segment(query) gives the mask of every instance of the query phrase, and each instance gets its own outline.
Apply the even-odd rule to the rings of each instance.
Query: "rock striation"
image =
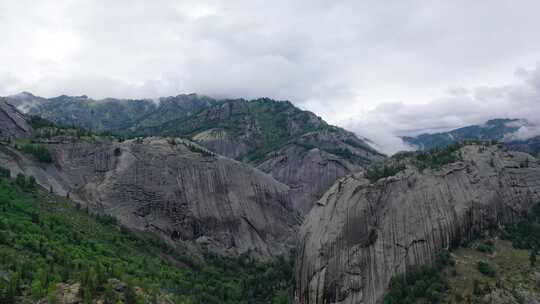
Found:
[[[526,214],[531,204],[540,200],[540,165],[538,160],[525,153],[503,151],[495,146],[468,145],[460,149],[461,160],[444,166],[438,170],[426,169],[421,172],[410,161],[406,169],[393,176],[381,179],[374,183],[365,178],[362,172],[339,179],[324,195],[313,208],[300,229],[299,245],[297,250],[295,302],[304,304],[327,303],[356,304],[381,303],[390,280],[396,274],[406,272],[410,266],[431,263],[442,248],[452,247],[485,231],[512,222]]]
[[[4,99],[0,98],[0,140],[10,140],[14,138],[25,138],[30,136],[32,132],[32,128],[26,121],[24,115],[17,110],[14,106],[6,102]]]
[[[280,150],[271,154],[268,159],[257,167],[261,170],[270,174],[277,180],[291,186],[291,195],[294,208],[304,215],[310,211],[314,204],[336,180],[353,172],[359,171],[373,163],[381,163],[386,157],[376,152],[353,134],[341,129],[334,129],[317,131],[308,133],[296,139]]]
[[[96,131],[108,131],[120,135],[170,136],[190,139],[218,154],[250,164],[270,174],[279,181],[291,187],[294,206],[303,216],[307,213],[315,201],[339,178],[382,160],[386,157],[370,147],[369,141],[343,129],[330,125],[312,112],[301,110],[288,101],[278,101],[266,98],[247,100],[242,99],[218,100],[194,94],[180,95],[173,97],[160,98],[157,103],[150,100],[106,99],[96,100],[83,96],[62,96],[46,99],[25,92],[6,98],[20,109],[30,114],[38,115],[60,125],[75,125]]]
[[[19,172],[34,175],[39,183],[48,189],[52,187],[55,192],[69,192],[71,197],[95,209],[114,216],[123,224],[136,230],[156,232],[184,248],[191,251],[207,248],[211,251],[231,255],[247,253],[255,257],[264,258],[287,254],[294,245],[296,232],[300,222],[298,214],[293,210],[288,193],[289,187],[278,182],[269,175],[242,163],[220,156],[215,155],[189,141],[155,138],[148,138],[117,142],[82,141],[77,139],[61,140],[47,145],[54,158],[54,165],[36,164],[14,149],[5,146],[0,149],[0,165],[11,168],[13,174]]]

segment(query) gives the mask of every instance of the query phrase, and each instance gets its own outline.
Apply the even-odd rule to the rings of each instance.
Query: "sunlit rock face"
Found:
[[[296,264],[296,282],[295,301],[302,304],[325,303],[381,303],[393,275],[405,272],[409,266],[431,263],[442,248],[448,248],[485,231],[513,221],[524,216],[532,203],[540,201],[540,166],[538,160],[525,153],[503,151],[494,146],[486,147],[471,145],[460,149],[462,160],[444,166],[439,170],[426,169],[422,173],[412,165],[396,175],[371,183],[360,173],[340,179],[325,194],[308,215],[300,230],[300,239]]]

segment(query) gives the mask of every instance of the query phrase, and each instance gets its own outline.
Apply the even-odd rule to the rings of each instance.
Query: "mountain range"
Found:
[[[520,299],[540,300],[540,294],[521,285],[508,294],[509,282],[485,283],[487,292],[453,291],[438,283],[451,271],[449,262],[439,263],[439,257],[449,250],[464,248],[486,237],[511,239],[527,250],[538,240],[533,222],[540,199],[540,160],[525,152],[536,151],[534,137],[523,141],[518,135],[535,127],[524,120],[500,119],[443,133],[402,138],[422,151],[397,153],[389,158],[371,147],[368,140],[328,123],[315,114],[295,107],[292,103],[264,98],[221,100],[193,94],[149,100],[92,99],[85,96],[44,98],[24,93],[0,99],[0,202],[3,196],[25,195],[32,200],[45,197],[57,205],[64,198],[80,211],[55,210],[59,216],[65,211],[84,219],[84,223],[105,229],[92,216],[118,230],[126,229],[134,234],[94,237],[82,232],[62,242],[77,244],[99,255],[99,260],[122,255],[120,250],[103,248],[119,241],[131,252],[142,251],[138,239],[150,235],[157,238],[143,255],[145,261],[160,257],[161,269],[189,269],[190,275],[182,275],[178,288],[164,284],[172,274],[156,274],[152,267],[121,274],[114,266],[84,265],[82,274],[64,276],[69,279],[30,276],[21,278],[25,283],[13,290],[12,280],[23,272],[12,257],[7,271],[0,264],[0,275],[7,277],[6,286],[0,278],[0,296],[39,300],[46,295],[40,290],[57,286],[62,297],[91,297],[89,301],[108,299],[110,284],[125,301],[138,293],[144,304],[154,295],[157,303],[370,303],[414,303],[419,300],[440,301],[442,292],[449,298],[469,297],[479,301],[487,295],[506,299],[495,303],[518,303]],[[31,222],[28,232],[6,220],[0,221],[0,249],[20,253],[28,259],[39,255],[68,272],[66,259],[74,263],[78,260],[62,252],[47,253],[42,244],[54,231],[54,223],[71,222],[67,217],[51,219],[47,205],[28,212],[18,199],[16,209],[10,202],[2,209]],[[270,276],[255,274],[267,284],[254,283],[251,279],[234,280],[226,270],[229,265],[243,278],[256,268]],[[288,271],[281,257],[295,258],[294,279],[283,277]],[[254,260],[284,271],[272,273],[266,266],[253,266]],[[537,268],[519,271],[530,281]],[[144,283],[141,277],[151,278],[167,288]],[[204,275],[204,286],[186,289]],[[252,288],[264,290],[264,296],[249,294]],[[203,259],[203,267],[185,256]],[[10,245],[19,235],[23,245]],[[413,279],[422,275],[433,277],[429,280]],[[235,263],[215,257],[239,259]],[[400,274],[412,275],[400,281]],[[176,300],[162,300],[168,296]]]
[[[501,141],[505,143],[507,147],[513,150],[521,151],[536,155],[540,152],[540,136],[538,132],[538,127],[529,121],[521,119],[504,119],[500,118],[490,120],[483,124],[479,125],[472,125],[444,132],[436,133],[425,133],[415,136],[403,136],[402,140],[416,149],[422,151],[426,151],[437,148],[442,148],[454,143],[469,140],[492,140]],[[530,129],[537,132],[529,134],[522,132],[526,134],[520,134],[521,131],[529,131]]]
[[[361,139],[353,133],[329,124],[311,112],[300,110],[288,101],[277,101],[265,98],[247,101],[243,99],[227,100],[220,100],[192,94],[161,98],[157,102],[148,99],[136,100],[110,99],[94,100],[84,96],[61,96],[47,99],[24,92],[5,98],[7,102],[30,115],[38,115],[57,124],[67,126],[76,126],[98,132],[108,132],[129,137],[144,136],[156,136],[179,137],[191,140],[218,154],[244,162],[272,175],[275,179],[290,186],[295,194],[293,201],[295,208],[303,215],[308,212],[313,204],[336,179],[375,163],[379,163],[386,157],[370,146],[365,139]]]

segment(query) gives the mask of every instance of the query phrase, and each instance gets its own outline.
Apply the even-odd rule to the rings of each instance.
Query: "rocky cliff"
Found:
[[[6,102],[4,99],[0,98],[0,140],[10,140],[13,138],[25,138],[31,136],[32,129],[26,121],[23,114],[18,111],[14,106]]]
[[[27,93],[9,97],[10,101],[32,114],[38,114],[59,124],[76,125],[94,130],[125,134],[153,136],[167,136],[187,138],[196,142],[214,152],[253,165],[270,174],[279,181],[291,187],[292,200],[296,209],[303,215],[307,213],[315,201],[334,183],[336,179],[383,160],[385,156],[374,150],[366,141],[343,129],[330,125],[313,113],[301,110],[288,101],[280,101],[264,98],[249,101],[244,99],[226,100],[217,100],[193,94],[161,98],[157,104],[149,100],[128,100],[116,99],[94,100],[84,96],[75,97],[63,96],[47,99],[37,97]]]
[[[84,141],[73,139],[52,140],[48,145],[55,161],[54,165],[37,164],[24,155],[7,146],[0,148],[0,165],[11,168],[12,173],[22,172],[36,176],[38,183],[59,193],[69,192],[71,197],[95,209],[115,216],[126,226],[139,230],[156,232],[186,248],[195,250],[205,247],[215,252],[235,255],[248,252],[254,256],[262,258],[286,254],[294,244],[294,238],[300,219],[292,208],[288,193],[288,187],[262,172],[239,162],[215,155],[187,141],[156,138],[119,142]]]
[[[382,162],[386,157],[376,152],[353,134],[340,129],[328,129],[308,133],[290,142],[283,148],[271,154],[266,161],[259,165],[258,168],[269,173],[276,179],[290,186],[293,205],[302,215],[307,214],[315,203],[336,180],[352,172],[356,172],[374,163]]]
[[[310,112],[300,110],[287,101],[276,101],[268,99],[248,100],[230,100],[218,103],[186,120],[172,121],[161,126],[160,131],[148,128],[147,132],[186,136],[215,152],[249,163],[270,174],[277,180],[290,186],[293,204],[302,215],[308,213],[314,203],[338,178],[383,160],[385,156],[377,152],[365,142],[352,133],[337,127],[329,125],[319,117]]]
[[[333,303],[352,304],[381,302],[392,276],[406,271],[409,266],[432,263],[440,249],[456,246],[461,242],[485,231],[515,220],[526,214],[530,204],[540,200],[540,165],[537,159],[521,152],[505,152],[494,146],[468,145],[458,151],[461,160],[445,165],[438,169],[424,169],[422,173],[412,161],[401,160],[407,164],[406,169],[393,176],[384,178],[372,183],[360,173],[340,179],[326,192],[309,214],[300,230],[300,240],[296,265],[296,303]]]

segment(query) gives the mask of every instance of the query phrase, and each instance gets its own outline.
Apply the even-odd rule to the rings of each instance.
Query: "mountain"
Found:
[[[446,132],[430,134],[426,133],[411,137],[406,136],[402,138],[404,142],[413,146],[422,151],[426,151],[435,148],[439,148],[447,146],[453,143],[465,140],[503,140],[506,136],[515,132],[522,126],[527,124],[526,121],[515,119],[495,119],[487,121],[484,125],[473,125],[456,129]]]
[[[295,209],[305,214],[310,210],[313,204],[336,179],[350,173],[383,160],[384,156],[373,149],[365,142],[352,133],[337,127],[329,125],[319,117],[310,112],[300,110],[287,101],[276,101],[268,99],[250,100],[228,100],[217,103],[197,114],[184,119],[173,120],[157,127],[140,130],[142,134],[157,134],[190,138],[214,152],[234,158],[256,166],[292,188]]]
[[[90,208],[115,217],[124,225],[136,230],[154,232],[172,241],[189,252],[199,251],[204,248],[214,252],[231,255],[247,253],[253,256],[264,258],[286,255],[294,245],[294,236],[299,223],[299,215],[293,210],[288,194],[289,188],[266,174],[244,164],[211,153],[188,141],[153,138],[120,142],[101,140],[81,140],[74,138],[54,138],[36,144],[50,151],[53,164],[37,163],[31,155],[25,154],[24,144],[19,144],[20,151],[5,145],[0,151],[0,164],[15,174],[20,172],[34,176],[40,185],[62,195],[67,195]]]
[[[85,96],[79,97],[62,96],[48,99],[33,97],[25,93],[26,99],[8,97],[8,102],[12,102],[20,108],[26,108],[29,114],[38,115],[62,125],[75,125],[97,131],[108,131],[118,134],[130,136],[160,136],[188,138],[214,152],[257,167],[293,189],[293,201],[295,209],[303,215],[309,211],[313,204],[336,179],[383,160],[385,156],[375,150],[365,141],[354,134],[338,127],[332,126],[311,112],[301,110],[288,101],[277,101],[265,98],[248,101],[243,99],[227,100],[218,100],[193,94],[161,98],[158,103],[148,100],[128,100],[108,99],[96,101]]]
[[[31,136],[32,128],[27,122],[23,114],[21,113],[13,106],[0,98],[0,140],[10,140],[13,138],[25,138]]]
[[[421,151],[427,151],[436,148],[442,148],[454,143],[466,140],[490,140],[503,141],[508,148],[512,150],[525,152],[537,156],[540,152],[540,136],[534,136],[525,138],[521,138],[517,135],[521,129],[525,130],[530,129],[536,129],[537,127],[526,120],[518,119],[494,119],[488,121],[482,125],[473,125],[456,129],[446,132],[430,134],[426,133],[415,136],[408,136],[402,137],[403,141]]]
[[[509,149],[516,151],[520,151],[534,155],[538,157],[540,157],[540,136],[535,136],[530,138],[524,139],[516,139],[507,141],[505,144]]]
[[[246,256],[230,258],[208,254],[199,256],[178,253],[172,245],[150,234],[136,233],[125,228],[112,217],[91,212],[86,208],[37,186],[30,177],[18,176],[14,181],[2,174],[0,181],[0,303],[19,303],[23,304],[38,303],[156,303],[161,304],[184,303],[284,303],[289,292],[292,276],[292,266],[287,260],[279,259],[263,262],[254,260]]]
[[[275,180],[272,176],[248,165],[213,153],[195,143],[183,139],[151,137],[119,141],[115,137],[81,134],[79,129],[63,128],[31,119],[35,126],[30,137],[16,138],[0,145],[0,166],[8,169],[15,175],[19,173],[34,177],[38,184],[60,195],[66,195],[91,209],[116,217],[123,225],[139,231],[152,231],[174,242],[178,247],[191,252],[209,250],[213,252],[231,255],[248,254],[262,259],[288,254],[295,243],[295,234],[300,222],[300,215],[293,209],[288,186]],[[20,118],[19,127],[26,123],[25,117],[13,110],[3,126],[7,126],[7,130],[1,129],[3,134],[14,128],[14,121]]]
[[[444,249],[452,249],[476,239],[489,230],[493,231],[524,219],[535,203],[540,201],[540,161],[522,152],[506,152],[497,145],[472,144],[464,146],[450,146],[446,149],[429,153],[423,152],[398,154],[388,161],[384,168],[361,172],[340,179],[328,190],[306,218],[300,230],[296,264],[296,303],[381,303],[388,290],[392,278],[403,273],[410,274],[416,265],[434,265],[437,258]],[[423,294],[431,282],[424,280],[424,287],[419,287]],[[429,274],[431,270],[419,269],[420,273]],[[523,228],[527,235],[531,235],[530,228]],[[396,280],[393,286],[397,286],[404,281]],[[414,280],[414,275],[407,277],[407,282]]]
[[[165,97],[155,101],[147,99],[117,99],[109,98],[101,100],[94,100],[85,96],[68,96],[64,95],[47,99],[35,96],[28,92],[24,92],[19,94],[6,97],[7,102],[15,106],[23,112],[33,115],[37,115],[61,125],[72,125],[99,132],[107,131],[112,132],[118,132],[158,125],[167,121],[191,115],[215,102],[213,99],[193,94]]]

